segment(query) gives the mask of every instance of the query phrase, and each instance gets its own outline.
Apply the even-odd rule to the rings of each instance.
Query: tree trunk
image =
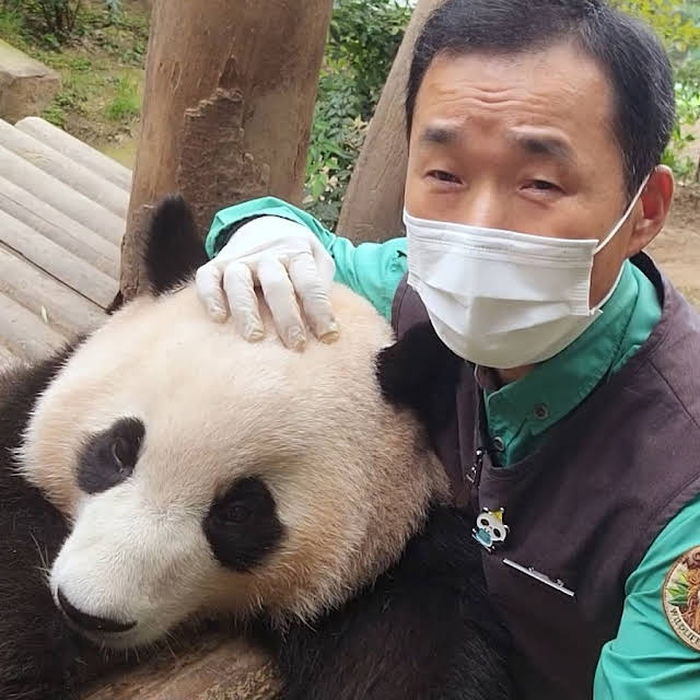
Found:
[[[418,0],[411,21],[401,44],[369,127],[364,144],[352,175],[344,201],[337,228],[338,233],[357,242],[385,240],[403,234],[402,213],[407,154],[407,144],[404,113],[405,88],[408,77],[414,43],[429,14],[443,0]]]
[[[301,197],[307,149],[321,63],[333,0],[285,0],[273,3],[248,0],[154,0],[148,50],[142,123],[127,225],[122,248],[121,296],[127,300],[143,289],[142,250],[143,235],[153,204],[167,193],[179,191],[194,208],[198,227],[204,235],[216,210],[242,200],[269,194],[297,202]]]

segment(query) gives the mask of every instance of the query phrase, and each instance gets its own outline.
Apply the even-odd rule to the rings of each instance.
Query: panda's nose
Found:
[[[81,629],[86,631],[93,632],[114,633],[126,631],[136,626],[136,622],[121,622],[114,620],[99,617],[83,612],[71,604],[59,587],[57,591],[57,596],[60,607],[64,615],[77,626]]]

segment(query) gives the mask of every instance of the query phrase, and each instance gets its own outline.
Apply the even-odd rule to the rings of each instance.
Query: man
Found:
[[[296,208],[269,197],[219,211],[206,244],[212,260],[197,273],[200,296],[215,319],[232,314],[240,332],[253,341],[263,334],[254,289],[259,284],[285,344],[300,350],[307,338],[297,299],[312,331],[328,342],[338,333],[326,292],[333,276],[369,298],[401,333],[427,316],[443,343],[466,362],[456,393],[454,425],[435,438],[459,503],[470,499],[482,514],[475,524],[475,536],[484,546],[483,561],[489,592],[514,640],[513,672],[522,698],[700,698],[700,530],[700,322],[643,251],[666,221],[673,192],[672,173],[658,164],[675,120],[670,66],[659,43],[645,27],[597,0],[447,0],[430,18],[415,48],[406,95],[409,152],[405,196],[407,238],[354,247]]]

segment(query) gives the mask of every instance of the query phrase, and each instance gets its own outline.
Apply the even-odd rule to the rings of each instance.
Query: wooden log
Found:
[[[0,210],[0,241],[16,254],[31,261],[42,270],[101,307],[106,308],[116,292],[117,282],[71,253],[62,248],[25,224]]]
[[[67,338],[48,327],[39,317],[13,299],[0,292],[0,335],[3,347],[15,356],[26,361],[41,361],[67,343]]]
[[[144,698],[151,700],[271,700],[279,686],[271,665],[262,654],[242,641],[218,637],[200,639],[197,644],[175,655],[160,654],[131,671],[117,673],[93,683],[83,695],[83,700],[133,700]]]
[[[402,215],[407,153],[407,143],[404,113],[405,90],[413,48],[418,35],[431,11],[440,4],[443,0],[418,0],[411,20],[399,49],[368,130],[365,141],[351,178],[340,215],[337,228],[338,233],[355,241],[380,241],[399,236],[403,233]]]
[[[168,192],[180,191],[193,206],[198,226],[203,235],[217,209],[245,199],[270,193],[297,202],[301,197],[307,148],[320,68],[333,0],[289,0],[268,4],[255,0],[156,0],[153,4],[145,83],[143,115],[122,262],[121,293],[128,300],[144,287],[140,257],[129,249],[138,249],[148,208]]]
[[[115,280],[119,277],[119,247],[50,205],[43,199],[17,185],[6,178],[0,176],[0,210],[25,224],[35,231]],[[3,235],[0,231],[0,241]]]
[[[0,145],[0,175],[26,190],[66,215],[114,244],[119,245],[124,231],[124,220],[55,177],[50,175],[29,161]]]
[[[74,189],[122,219],[126,217],[129,195],[125,191],[54,148],[0,119],[0,145],[6,148]]]
[[[131,189],[132,175],[130,170],[116,161],[54,125],[38,117],[27,117],[14,124],[15,128],[50,146],[77,163],[81,164],[101,177],[111,182],[128,193]]]
[[[104,318],[104,311],[95,304],[37,268],[26,260],[17,256],[0,244],[0,291],[21,304],[40,318],[48,327],[69,338],[94,330]]]

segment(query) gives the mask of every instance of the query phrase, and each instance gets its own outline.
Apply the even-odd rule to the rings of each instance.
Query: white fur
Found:
[[[392,341],[389,327],[364,300],[337,285],[332,299],[341,327],[341,339],[330,345],[314,342],[301,354],[286,350],[269,330],[266,340],[250,345],[239,338],[230,324],[215,324],[206,317],[191,287],[165,297],[139,299],[121,310],[79,348],[39,400],[27,429],[20,457],[21,471],[73,521],[73,529],[52,569],[50,583],[54,594],[59,586],[74,606],[92,615],[137,623],[134,629],[102,640],[116,647],[147,643],[201,610],[245,615],[263,605],[280,619],[293,614],[307,619],[341,602],[397,559],[408,537],[420,526],[429,499],[445,494],[445,477],[410,413],[393,409],[381,399],[374,369],[375,352]],[[200,525],[213,500],[239,478],[252,475],[262,478],[274,496],[286,536],[280,549],[251,574],[236,573],[222,567],[212,554]],[[114,488],[91,496],[81,491],[76,482],[77,456],[87,437],[130,415],[142,419],[147,429],[134,475]]]

